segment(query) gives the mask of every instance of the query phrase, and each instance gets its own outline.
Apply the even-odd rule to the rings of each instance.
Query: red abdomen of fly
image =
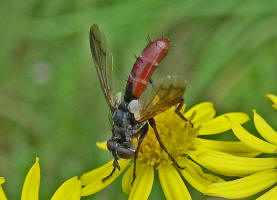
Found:
[[[153,73],[158,65],[167,54],[170,46],[169,40],[167,39],[157,39],[146,46],[146,47],[142,52],[142,53],[137,59],[129,76],[126,87],[125,92],[124,101],[128,102],[134,99],[138,99],[145,89]]]

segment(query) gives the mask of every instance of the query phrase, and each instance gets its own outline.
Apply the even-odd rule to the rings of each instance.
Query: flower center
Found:
[[[175,109],[174,107],[156,116],[155,119],[157,127],[158,132],[162,142],[168,151],[178,163],[188,152],[196,149],[194,143],[194,139],[198,136],[199,128],[191,127],[190,123],[183,120],[175,113]],[[152,128],[150,127],[148,132],[141,145],[140,152],[139,151],[138,161],[150,165],[172,163],[168,155],[162,149],[159,143],[156,138],[155,134]],[[192,115],[188,120],[192,121],[193,117]]]

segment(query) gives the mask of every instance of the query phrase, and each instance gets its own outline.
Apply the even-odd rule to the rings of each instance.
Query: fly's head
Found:
[[[108,150],[111,152],[112,152],[114,158],[117,160],[120,158],[126,159],[130,159],[130,158],[134,157],[135,153],[135,150],[130,146],[132,145],[127,145],[122,143],[122,141],[121,141],[116,138],[111,138],[113,139],[108,140],[107,145]]]

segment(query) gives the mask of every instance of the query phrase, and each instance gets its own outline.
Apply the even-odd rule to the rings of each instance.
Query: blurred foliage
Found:
[[[218,113],[234,111],[246,112],[252,116],[251,109],[255,109],[271,123],[273,127],[277,128],[276,114],[271,107],[271,103],[263,96],[268,93],[277,93],[277,61],[276,57],[277,45],[277,2],[253,0],[239,1],[228,0],[160,1],[133,1],[119,0],[115,1],[85,0],[78,1],[32,0],[26,1],[2,0],[0,8],[0,123],[0,175],[5,177],[7,181],[4,186],[10,199],[19,199],[24,178],[29,168],[35,160],[35,156],[39,156],[42,170],[40,199],[48,199],[62,182],[71,177],[85,172],[103,164],[113,158],[110,154],[97,149],[94,142],[108,139],[111,134],[107,116],[109,111],[102,94],[91,58],[88,39],[89,26],[96,22],[106,35],[114,55],[116,64],[115,75],[118,90],[124,88],[126,78],[135,60],[134,54],[138,55],[145,46],[147,34],[154,39],[163,35],[171,39],[173,45],[172,50],[159,68],[156,77],[161,74],[172,73],[184,74],[188,82],[188,89],[185,96],[188,107],[203,101],[213,101]],[[119,179],[103,191],[94,195],[91,199],[126,199],[120,188],[121,183]],[[150,199],[159,199],[164,198],[158,182],[156,181]],[[198,199],[203,197],[193,190],[193,196]]]

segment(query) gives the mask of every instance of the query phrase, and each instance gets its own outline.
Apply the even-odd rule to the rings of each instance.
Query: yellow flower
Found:
[[[277,109],[277,96],[272,94],[267,94],[269,95],[265,95],[272,101],[273,101],[274,104],[271,106],[276,109]]]
[[[231,119],[229,119],[230,124],[235,135],[245,144],[249,147],[257,151],[265,153],[270,153],[274,157],[260,158],[252,158],[258,161],[256,164],[260,162],[259,160],[263,159],[267,159],[268,162],[272,162],[272,169],[265,170],[261,170],[248,176],[235,180],[222,183],[215,183],[208,186],[207,191],[208,194],[214,196],[219,196],[221,197],[235,199],[247,197],[255,194],[269,188],[273,185],[277,183],[277,171],[276,166],[277,160],[276,156],[277,150],[277,133],[254,109],[253,111],[254,118],[253,116],[255,126],[258,132],[265,140],[256,137],[249,132],[238,123]],[[270,190],[258,198],[257,200],[267,200],[276,199],[277,193],[277,185]],[[277,98],[273,95],[266,95],[276,102]],[[248,166],[252,165],[250,162]]]
[[[265,158],[257,160],[253,157],[261,153],[248,147],[241,142],[219,141],[204,139],[197,136],[222,133],[232,128],[226,117],[239,124],[244,123],[249,120],[248,116],[243,113],[229,113],[215,117],[215,111],[212,104],[208,102],[204,102],[195,106],[183,114],[186,118],[193,122],[194,127],[191,127],[189,123],[182,120],[174,113],[175,108],[171,108],[155,117],[159,134],[165,146],[179,164],[186,168],[182,170],[177,170],[172,163],[168,156],[161,148],[152,129],[150,129],[141,146],[137,162],[136,178],[132,186],[133,164],[128,160],[120,160],[121,171],[116,170],[115,174],[105,182],[101,181],[109,174],[113,168],[111,161],[101,167],[86,173],[80,178],[82,185],[82,195],[85,196],[93,194],[103,189],[119,176],[128,166],[130,166],[124,175],[122,181],[122,186],[123,192],[129,195],[129,199],[148,199],[150,193],[152,188],[154,177],[154,170],[158,171],[159,180],[166,198],[167,199],[191,199],[190,195],[181,177],[185,178],[189,184],[204,194],[207,194],[207,189],[210,184],[225,182],[224,180],[214,175],[203,172],[201,166],[220,174],[231,176],[246,176],[264,170],[269,170],[277,166],[277,161]],[[106,149],[106,142],[96,144],[101,148]]]
[[[0,199],[2,200],[6,200],[7,198],[3,190],[2,185],[5,181],[6,180],[2,177],[0,177]]]
[[[38,159],[37,157],[35,162],[27,174],[27,175],[24,182],[22,190],[21,200],[38,200],[39,198],[40,175],[39,157]],[[79,181],[77,177],[72,177],[61,185],[52,197],[51,200],[79,200],[81,197],[81,184],[80,179]],[[1,200],[5,200],[7,199],[1,186],[2,183],[4,183],[4,178],[0,177],[0,198]]]

